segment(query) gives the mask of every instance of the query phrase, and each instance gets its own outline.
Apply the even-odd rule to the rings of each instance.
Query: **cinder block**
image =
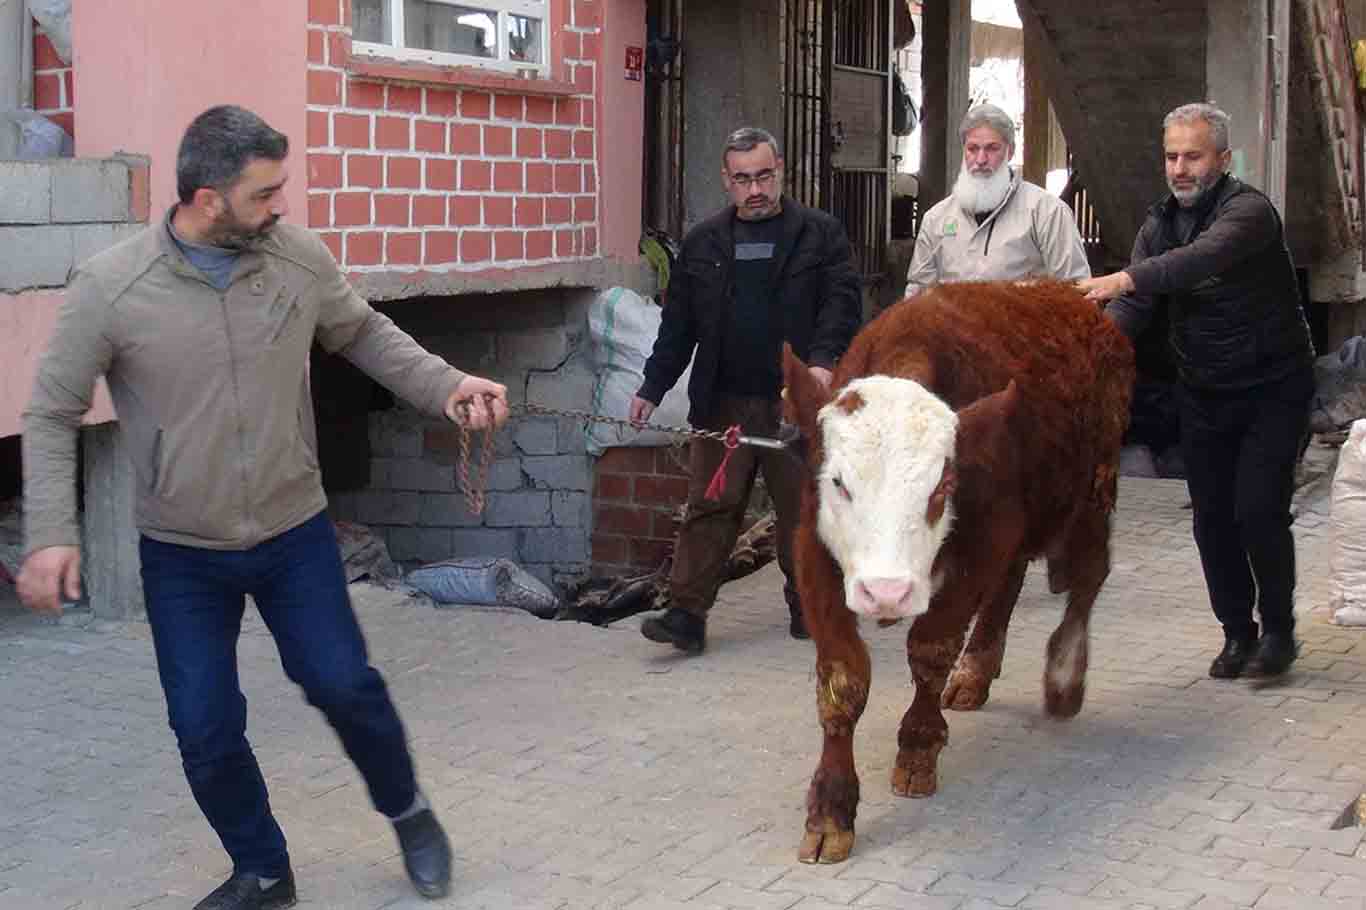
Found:
[[[587,410],[591,403],[595,377],[587,364],[574,360],[563,369],[552,373],[531,373],[527,380],[527,401],[544,407],[560,409]]]
[[[399,492],[380,490],[366,490],[357,495],[357,513],[360,522],[366,524],[391,525],[414,525],[419,523],[419,518],[423,510],[424,495],[414,492]]]
[[[521,554],[526,563],[577,563],[589,561],[589,536],[585,528],[527,528],[522,531]]]
[[[386,529],[385,534],[386,542],[392,559],[401,562],[429,562],[449,558],[452,554],[452,530],[441,528],[426,528],[396,527]]]
[[[422,457],[424,428],[417,423],[386,413],[371,419],[369,427],[370,442],[374,456],[383,457],[416,458]]]
[[[437,464],[414,458],[375,458],[373,464],[375,477],[372,482],[374,486],[392,490],[426,491],[433,492],[453,492],[456,488],[455,470],[450,466]]]
[[[500,368],[512,368],[522,370],[555,370],[562,366],[571,353],[569,333],[562,327],[502,333],[497,338]]]
[[[556,526],[580,528],[591,525],[592,502],[591,497],[586,493],[563,491],[554,491],[552,495],[552,520]]]
[[[557,443],[560,454],[576,455],[587,454],[587,435],[585,431],[584,422],[578,418],[563,417],[558,419],[557,432]]]
[[[525,491],[521,492],[493,492],[488,495],[485,510],[485,523],[490,527],[528,527],[537,528],[550,526],[551,520],[550,493],[541,491]]]
[[[79,266],[94,256],[143,230],[145,225],[133,223],[70,224],[66,229],[71,233],[73,250],[72,257],[74,265]]]
[[[46,224],[50,222],[52,204],[51,183],[47,164],[43,162],[23,161],[0,161],[0,224]]]
[[[482,517],[470,511],[465,496],[458,494],[430,494],[422,497],[421,511],[418,523],[424,526],[465,527],[479,527],[482,523]]]
[[[52,221],[58,223],[125,222],[132,218],[130,167],[126,161],[115,159],[84,159],[75,158],[52,161],[51,167]]]
[[[522,469],[535,487],[556,490],[589,491],[592,486],[592,468],[591,459],[587,456],[554,455],[550,456],[527,456],[522,459]]]
[[[66,286],[73,262],[72,233],[67,227],[52,225],[23,227],[0,227],[0,290],[15,291],[38,287],[61,287]]]
[[[528,455],[544,456],[557,454],[557,421],[552,418],[528,418],[518,422],[514,434],[515,444],[520,451]]]
[[[513,530],[489,529],[457,529],[450,532],[452,539],[450,556],[454,558],[474,556],[501,557],[516,560],[518,555],[517,550],[517,532]]]
[[[487,490],[504,492],[522,489],[525,484],[525,480],[522,470],[522,463],[520,457],[497,459],[490,469],[488,480]]]

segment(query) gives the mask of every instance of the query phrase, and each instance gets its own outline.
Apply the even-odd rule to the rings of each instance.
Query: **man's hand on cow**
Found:
[[[629,406],[629,411],[628,415],[630,422],[639,427],[649,420],[656,408],[656,404],[637,396],[633,396]]]
[[[1121,271],[1105,276],[1078,280],[1077,285],[1087,298],[1098,303],[1103,303],[1122,295],[1134,292],[1135,287],[1132,279],[1126,271]]]
[[[810,375],[827,391],[830,387],[832,376],[832,372],[824,367],[814,366],[808,368]]]
[[[506,421],[509,412],[506,386],[478,376],[466,375],[451,394],[446,402],[445,415],[454,422],[466,424],[473,429],[482,429],[499,426]]]
[[[79,548],[72,546],[52,546],[35,551],[27,557],[15,582],[20,599],[29,608],[35,611],[59,613],[62,609],[62,597],[71,602],[81,598],[81,557]]]

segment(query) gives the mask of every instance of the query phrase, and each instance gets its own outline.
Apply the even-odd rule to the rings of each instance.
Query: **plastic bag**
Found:
[[[592,413],[599,416],[623,419],[627,416],[630,402],[643,383],[643,367],[654,346],[662,316],[662,308],[628,288],[614,287],[600,292],[590,304],[588,314],[589,331],[593,342],[593,365],[596,376],[592,400]],[[639,431],[613,424],[593,422],[587,426],[587,448],[590,454],[599,456],[606,448],[627,445],[655,446],[676,440],[673,436],[655,431]],[[681,425],[685,423],[688,409],[686,390],[690,376],[691,363],[652,415],[649,422],[662,425]]]
[[[1331,556],[1331,605],[1334,610],[1333,622],[1344,625],[1366,625],[1366,419],[1352,422],[1349,438],[1342,446],[1331,488],[1331,527],[1333,534]]]
[[[541,618],[551,618],[559,608],[559,599],[544,583],[511,561],[503,558],[476,557],[441,561],[420,566],[408,572],[404,579],[405,583],[427,595],[440,604],[457,604],[513,607],[528,611]]]
[[[68,65],[72,62],[72,53],[71,0],[26,0],[27,7],[31,15],[43,29],[61,60]]]

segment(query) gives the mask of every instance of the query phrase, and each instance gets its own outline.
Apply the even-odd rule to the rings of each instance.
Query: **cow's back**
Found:
[[[1134,374],[1133,349],[1121,332],[1071,284],[1043,281],[940,284],[889,309],[862,330],[841,362],[837,383],[859,376],[881,374],[915,378],[957,410],[1016,381],[1019,404],[1011,423],[1019,487],[1032,525],[1029,548],[1037,553],[1081,502],[1099,497],[1105,510],[1112,508],[1118,455],[1127,421]],[[964,490],[963,503],[991,500],[990,491]]]

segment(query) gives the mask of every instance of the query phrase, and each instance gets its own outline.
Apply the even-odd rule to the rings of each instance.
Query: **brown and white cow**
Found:
[[[1068,593],[1065,614],[1048,642],[1043,681],[1045,711],[1056,717],[1073,717],[1082,707],[1091,607],[1109,571],[1110,514],[1115,506],[1118,460],[1135,373],[1129,340],[1072,286],[1052,281],[941,285],[892,307],[862,330],[838,366],[829,392],[812,379],[791,350],[785,351],[786,414],[807,439],[809,476],[796,548],[798,584],[807,626],[817,650],[817,704],[825,745],[808,793],[808,818],[798,857],[805,862],[840,862],[852,850],[859,784],[853,761],[853,732],[866,704],[872,667],[857,621],[866,616],[885,624],[911,618],[906,645],[916,693],[901,722],[891,785],[896,795],[922,797],[935,793],[937,756],[949,737],[941,706],[965,711],[982,706],[1000,669],[1009,621],[1030,559],[1047,558],[1050,589]],[[978,618],[966,650],[963,642],[973,616]]]

